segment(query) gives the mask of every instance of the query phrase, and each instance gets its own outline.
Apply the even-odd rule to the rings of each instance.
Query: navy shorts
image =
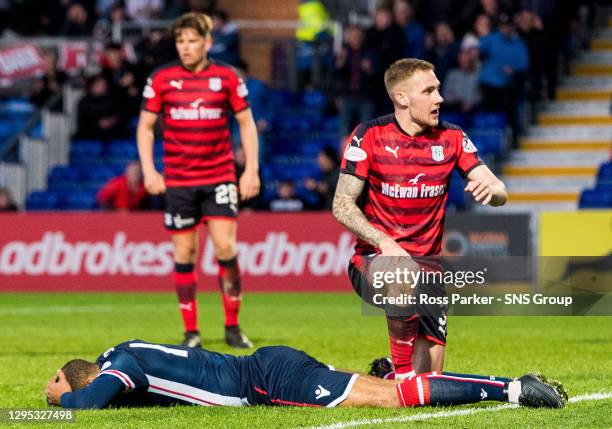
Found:
[[[182,187],[167,187],[165,195],[165,202],[164,225],[166,229],[173,232],[188,231],[197,227],[200,221],[215,218],[236,219],[238,210],[238,189],[236,183],[231,182],[210,185]]]
[[[250,386],[247,390],[247,399],[251,405],[259,405],[335,407],[347,398],[358,375],[344,372],[336,371],[331,367],[320,362],[301,351],[285,346],[273,346],[258,349],[251,357],[250,361],[251,377]]]

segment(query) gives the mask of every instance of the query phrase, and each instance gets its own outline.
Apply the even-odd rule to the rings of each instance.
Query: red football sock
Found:
[[[408,379],[396,385],[397,394],[401,405],[405,407],[409,407],[429,405],[430,403],[430,387],[428,377],[419,375]]]
[[[218,260],[219,270],[218,280],[221,293],[225,316],[225,326],[235,326],[239,324],[238,316],[242,299],[241,290],[241,282],[239,266],[236,257],[224,261]]]
[[[196,275],[193,269],[193,264],[176,264],[173,275],[173,279],[179,302],[179,306],[184,324],[185,331],[198,331],[197,314],[196,287],[197,289]]]
[[[413,370],[412,361],[419,319],[417,316],[404,320],[391,318],[387,318],[390,346],[391,358],[395,368],[395,378],[398,379],[412,374]]]

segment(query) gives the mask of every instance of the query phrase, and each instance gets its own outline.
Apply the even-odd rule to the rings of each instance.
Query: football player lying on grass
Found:
[[[389,380],[335,369],[318,361],[301,351],[285,346],[264,347],[247,356],[235,356],[179,346],[151,343],[140,340],[131,340],[113,347],[98,357],[95,363],[79,359],[69,361],[48,383],[45,391],[48,404],[81,409],[117,406],[223,405],[229,406],[272,405],[342,407],[403,407],[464,404],[489,400],[514,403],[529,407],[562,408],[567,400],[567,395],[561,385],[530,374],[517,379],[449,373],[432,373],[420,374],[404,380]],[[376,368],[381,376],[380,361]]]

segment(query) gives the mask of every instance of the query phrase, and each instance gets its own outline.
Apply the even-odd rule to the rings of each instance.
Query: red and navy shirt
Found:
[[[440,255],[446,204],[451,173],[455,167],[465,177],[473,169],[482,163],[478,156],[476,148],[460,127],[443,122],[416,136],[411,136],[404,132],[392,114],[360,124],[347,141],[340,172],[354,176],[366,182],[358,203],[368,221],[375,227],[389,235],[411,255],[420,256]],[[355,249],[357,254],[374,253],[379,250],[363,240],[358,240]]]
[[[178,62],[171,63],[155,70],[148,79],[143,94],[143,110],[162,115],[163,142],[164,148],[164,175],[167,186],[194,186],[215,184],[225,182],[236,181],[228,122],[228,111],[237,113],[250,107],[246,98],[248,92],[246,86],[231,67],[210,61],[204,69],[196,73],[187,70]]]

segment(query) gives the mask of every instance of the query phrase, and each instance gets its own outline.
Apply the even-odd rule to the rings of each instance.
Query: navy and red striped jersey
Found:
[[[162,116],[162,122],[164,153],[164,175],[167,186],[194,186],[214,184],[236,180],[228,123],[230,110],[235,113],[249,108],[246,86],[231,67],[210,60],[204,69],[196,73],[187,70],[178,62],[171,63],[155,70],[148,79],[143,94],[143,104],[142,109]]]
[[[416,136],[411,136],[403,131],[392,114],[360,124],[348,138],[342,161],[341,172],[355,176],[366,182],[358,203],[368,221],[374,226],[389,235],[411,255],[420,256],[440,255],[443,227],[450,179],[453,169],[457,168],[464,177],[474,168],[482,163],[478,156],[476,148],[460,127],[443,122]],[[355,248],[357,254],[374,253],[379,250],[359,239]]]

